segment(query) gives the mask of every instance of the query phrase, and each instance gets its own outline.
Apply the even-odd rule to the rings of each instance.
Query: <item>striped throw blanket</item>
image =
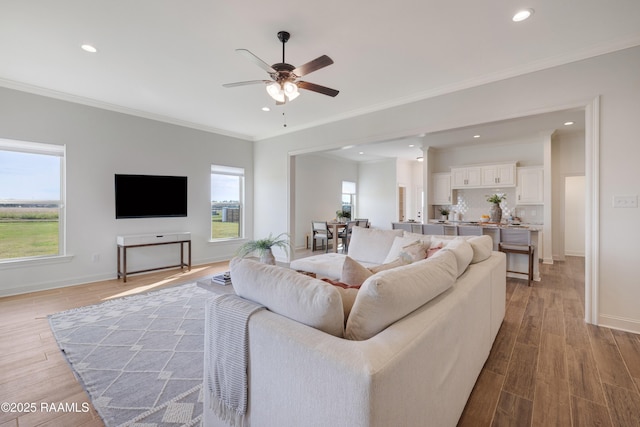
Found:
[[[248,400],[247,372],[248,364],[248,321],[251,315],[266,307],[241,298],[234,294],[223,294],[210,299],[207,305],[207,326],[208,332],[205,338],[205,361],[208,365],[207,387],[211,395],[212,409],[217,416],[227,422],[230,426],[239,427],[248,425],[245,419]]]

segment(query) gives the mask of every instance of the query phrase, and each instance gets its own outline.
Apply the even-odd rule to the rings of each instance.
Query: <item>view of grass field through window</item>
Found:
[[[57,255],[59,251],[59,210],[57,206],[42,207],[34,206],[9,207],[0,205],[0,259],[7,259]]]

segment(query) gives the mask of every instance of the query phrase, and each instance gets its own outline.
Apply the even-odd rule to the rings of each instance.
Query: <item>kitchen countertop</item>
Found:
[[[475,221],[451,221],[429,220],[429,223],[434,224],[441,224],[455,226],[468,226],[472,227],[493,228],[521,228],[528,229],[532,231],[542,231],[543,227],[543,224],[522,223],[518,224],[499,223],[494,223]]]

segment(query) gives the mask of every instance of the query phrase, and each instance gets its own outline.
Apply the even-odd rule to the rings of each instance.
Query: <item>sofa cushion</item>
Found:
[[[463,274],[473,259],[473,250],[470,244],[464,239],[454,239],[443,243],[443,248],[431,257],[430,259],[436,258],[447,252],[452,252],[455,256],[457,267],[457,277]]]
[[[261,263],[254,260],[239,258],[233,258],[230,263],[231,276],[234,289],[239,296],[263,305],[271,311],[338,337],[342,337],[344,329],[344,316],[342,299],[338,290],[333,286],[322,281],[286,268]]]
[[[493,239],[488,235],[481,236],[474,236],[466,240],[471,246],[473,250],[473,257],[471,263],[472,264],[484,261],[490,257],[493,251]]]
[[[341,282],[352,286],[359,286],[369,277],[373,274],[370,270],[348,256],[346,256],[344,262],[342,272],[340,279]]]
[[[402,230],[383,230],[371,228],[357,227],[353,227],[351,240],[349,244],[348,255],[352,258],[362,263],[383,264],[396,236],[402,236]]]
[[[358,292],[347,322],[345,337],[354,340],[365,340],[372,337],[392,324],[426,303],[452,286],[457,276],[457,264],[455,255],[451,252],[442,252],[439,256],[377,273],[365,281]]]

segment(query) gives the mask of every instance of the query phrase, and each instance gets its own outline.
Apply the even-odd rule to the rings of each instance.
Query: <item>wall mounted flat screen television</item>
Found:
[[[115,174],[115,201],[116,219],[129,218],[180,217],[187,217],[187,177],[177,176],[139,175]]]

